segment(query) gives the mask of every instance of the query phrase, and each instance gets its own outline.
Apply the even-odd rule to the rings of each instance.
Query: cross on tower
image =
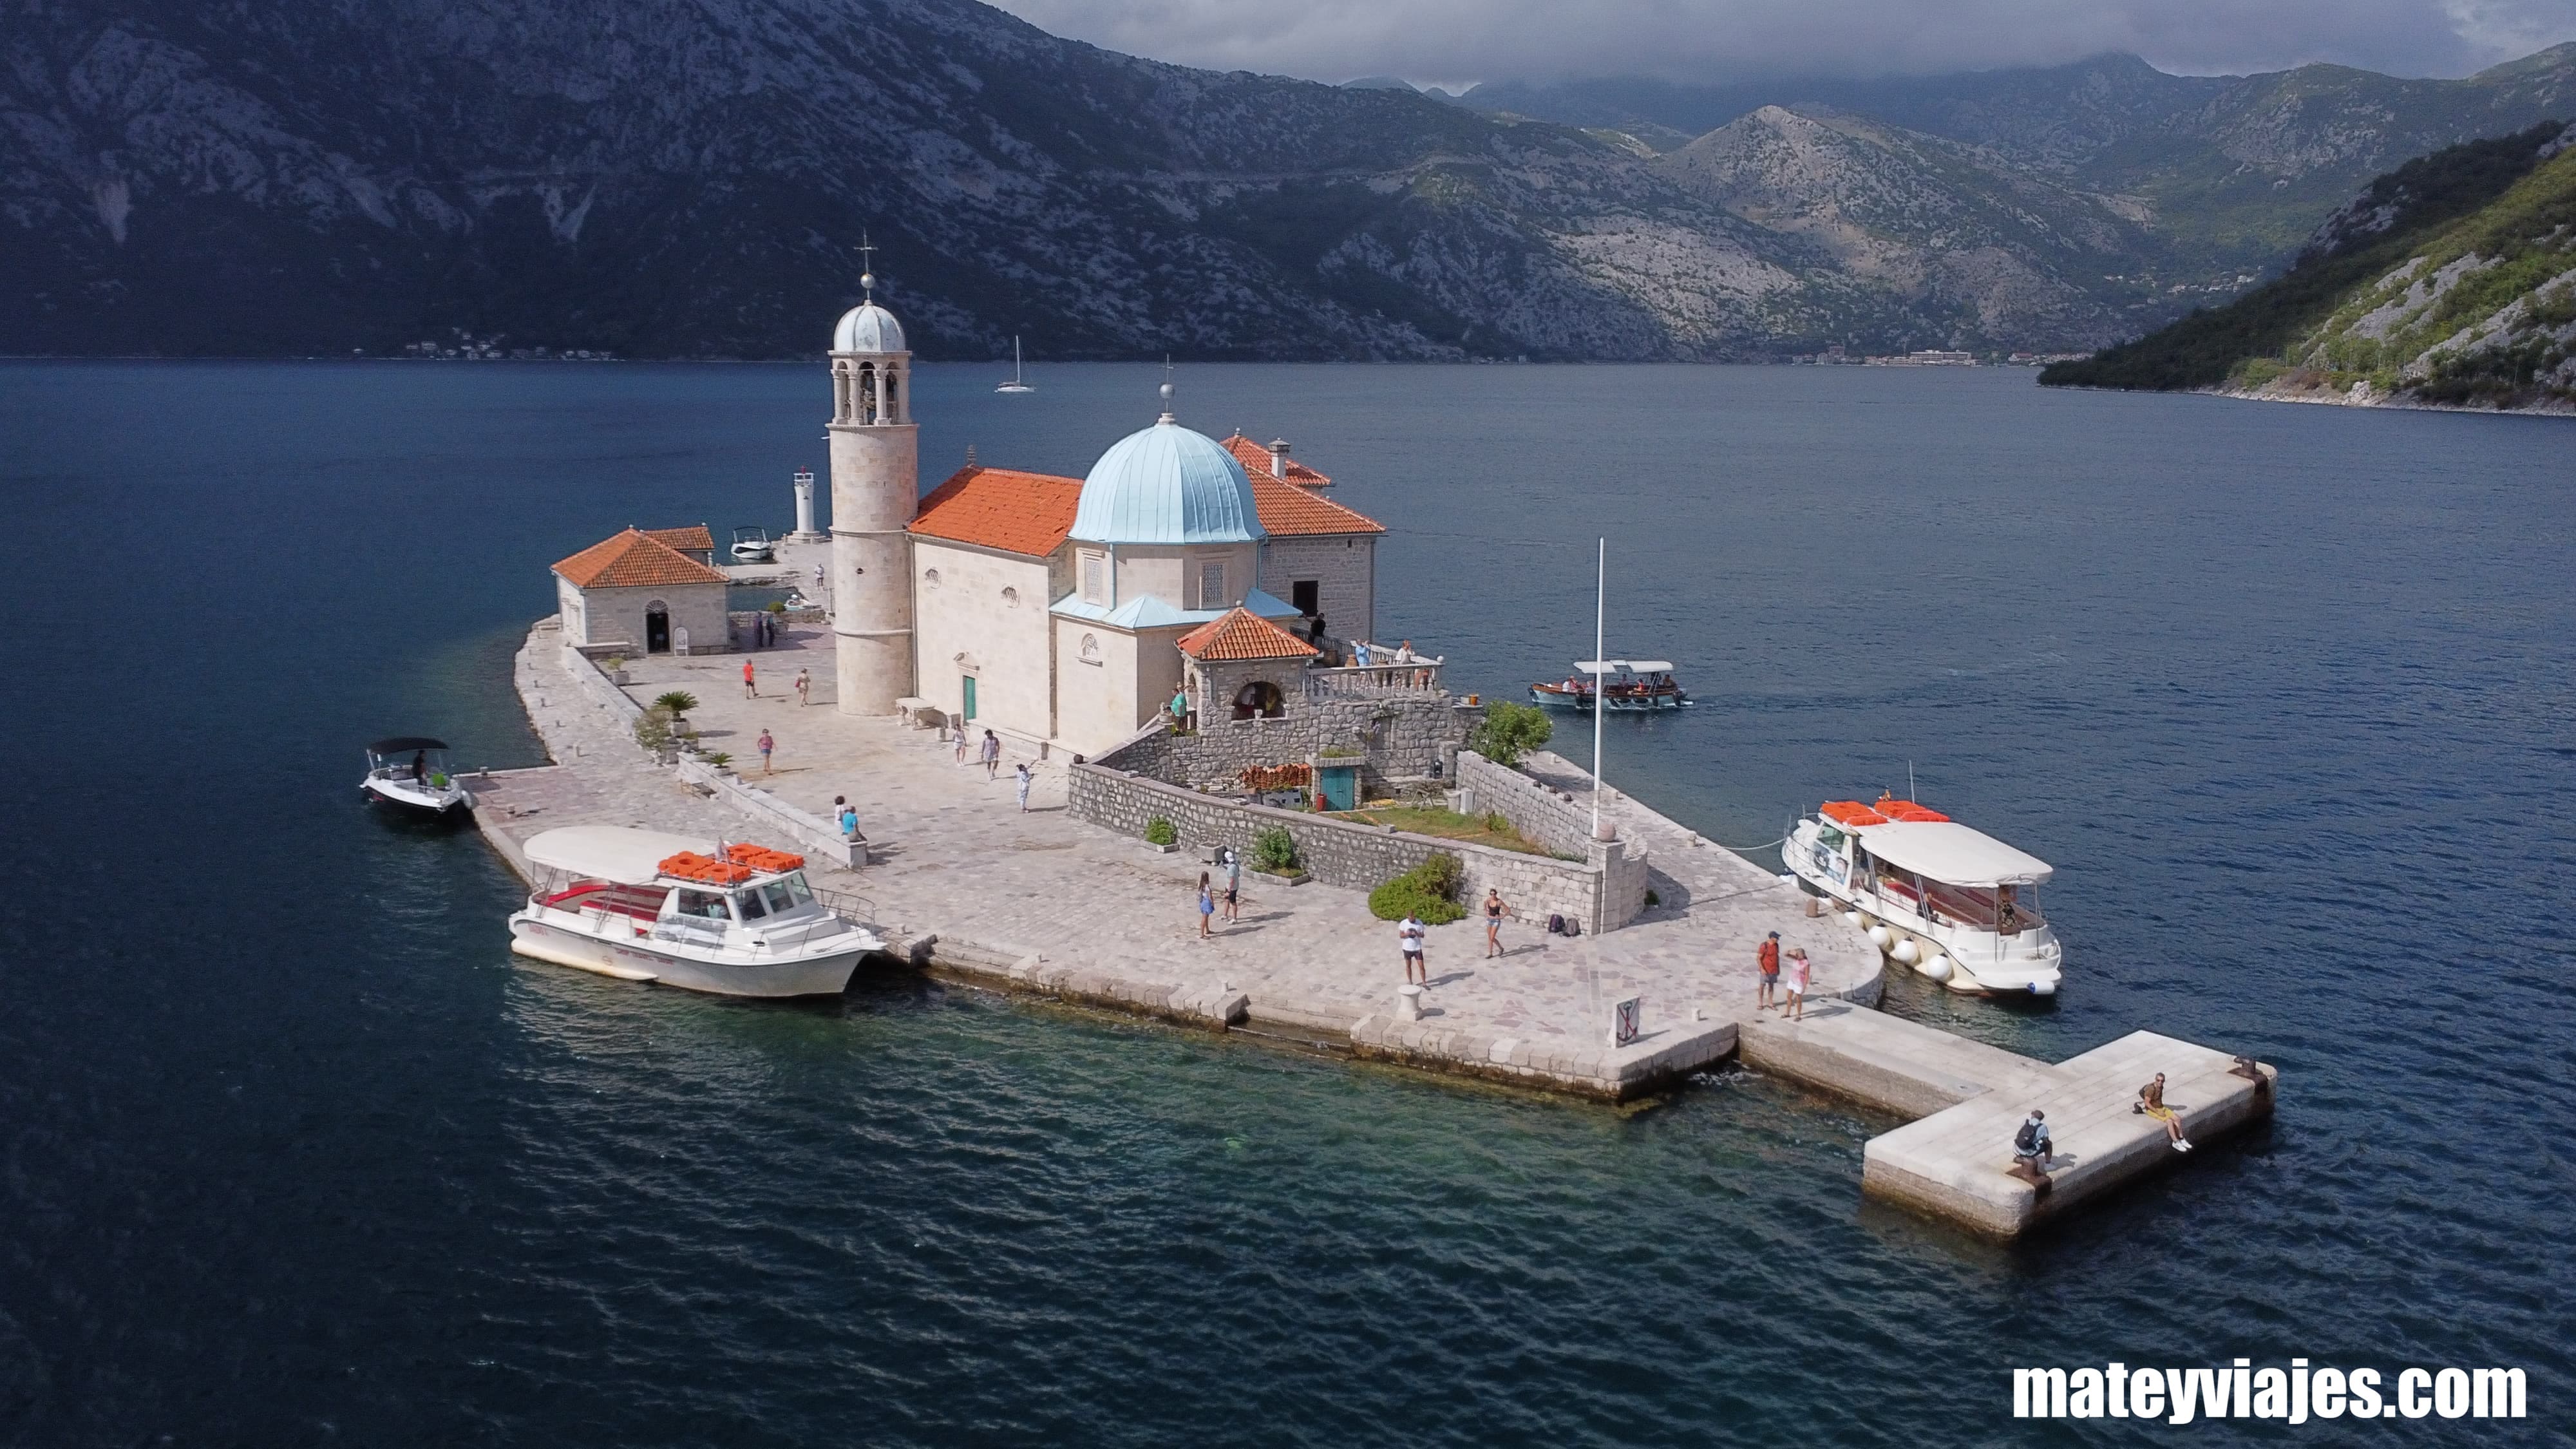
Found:
[[[874,249],[867,230],[863,228],[863,239],[861,245],[856,249],[861,253],[863,270],[861,279],[863,290],[871,300],[874,281],[872,269],[872,253]]]

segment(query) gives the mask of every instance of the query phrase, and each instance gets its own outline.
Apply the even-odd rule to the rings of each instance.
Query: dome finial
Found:
[[[1168,352],[1164,364],[1165,379],[1159,390],[1163,408],[1158,423],[1171,424],[1177,421],[1174,403],[1176,388],[1171,380],[1172,365]]]
[[[863,270],[861,280],[863,291],[863,302],[873,302],[872,294],[875,280],[872,269],[872,253],[874,249],[868,232],[864,227],[862,245],[857,250],[861,252]]]

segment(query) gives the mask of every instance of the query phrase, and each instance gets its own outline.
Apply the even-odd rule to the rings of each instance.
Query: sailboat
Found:
[[[1034,388],[1023,381],[1022,374],[1021,351],[1021,339],[1016,333],[1014,339],[1014,377],[1009,381],[997,386],[995,392],[1003,394],[1017,394],[1034,392]]]

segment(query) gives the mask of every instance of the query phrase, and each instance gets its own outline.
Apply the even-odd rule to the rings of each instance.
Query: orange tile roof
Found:
[[[1184,654],[1204,662],[1314,656],[1320,651],[1278,626],[1238,606],[1225,615],[1182,636],[1175,644]]]
[[[1337,535],[1387,532],[1383,526],[1356,511],[1301,488],[1282,482],[1266,472],[1247,471],[1254,495],[1258,516],[1265,530],[1272,535]]]
[[[702,524],[681,527],[639,530],[645,536],[665,544],[684,553],[692,550],[712,552],[714,543],[709,526]]]
[[[1268,446],[1254,441],[1238,432],[1221,442],[1249,471],[1269,474],[1272,464],[1272,455]],[[1283,481],[1303,487],[1329,487],[1332,479],[1291,456],[1287,464],[1287,476]]]
[[[683,555],[668,544],[631,527],[554,565],[553,570],[580,588],[654,587],[728,582],[727,575]]]
[[[1079,479],[970,465],[958,471],[925,498],[908,530],[917,535],[969,543],[1025,556],[1046,557],[1063,544],[1073,523],[1082,485]]]

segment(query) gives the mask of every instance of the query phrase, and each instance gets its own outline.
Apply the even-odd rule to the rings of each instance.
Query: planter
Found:
[[[1180,848],[1177,844],[1168,844],[1160,845],[1145,841],[1144,848],[1150,852],[1165,855],[1176,853]]]
[[[1267,881],[1292,887],[1308,883],[1313,877],[1307,872],[1299,870],[1286,873],[1277,873],[1256,868],[1252,872]]]

